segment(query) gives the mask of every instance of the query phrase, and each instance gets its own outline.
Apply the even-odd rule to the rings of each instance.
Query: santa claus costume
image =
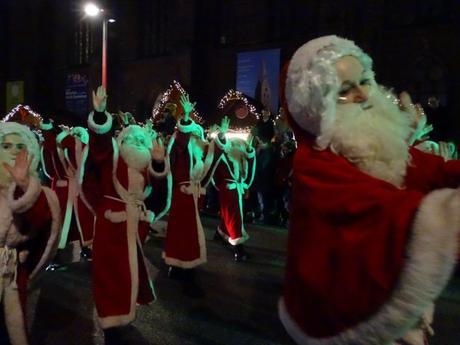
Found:
[[[168,158],[171,166],[170,185],[172,189],[169,214],[163,253],[164,262],[170,266],[170,277],[182,280],[184,284],[184,293],[192,297],[201,297],[204,293],[197,285],[194,278],[194,268],[207,261],[205,236],[199,213],[199,199],[206,192],[201,183],[211,165],[214,154],[214,143],[208,145],[205,141],[202,127],[187,117],[194,108],[186,96],[183,103],[186,114],[185,119],[180,120],[177,124],[177,128],[168,145]]]
[[[409,148],[410,124],[409,116],[381,94],[373,78],[371,58],[352,42],[335,36],[329,36],[310,41],[295,53],[288,67],[283,96],[298,143],[293,164],[293,196],[290,222],[284,292],[279,304],[280,319],[290,336],[299,344],[328,345],[392,344],[402,339],[405,344],[424,345],[433,303],[445,287],[454,267],[460,226],[460,194],[457,188],[460,178],[460,162],[454,161],[444,162],[442,158]],[[347,82],[351,89],[343,89],[343,78],[338,78],[339,64],[345,57],[356,65],[360,78]],[[337,104],[351,90],[359,95],[365,85],[370,94],[355,104]]]
[[[89,136],[87,130],[81,127],[76,127],[66,130],[62,130],[57,136],[52,123],[51,123],[41,123],[41,128],[45,139],[41,151],[42,164],[44,168],[45,175],[51,180],[51,187],[57,193],[63,213],[63,218],[61,236],[59,243],[59,249],[63,250],[71,240],[78,240],[82,249],[81,256],[90,258],[90,248],[92,244],[95,224],[95,213],[86,198],[82,190],[82,183],[84,175],[84,169],[85,163],[88,153],[88,145]],[[74,218],[76,224],[71,224]],[[75,233],[71,234],[73,229]]]
[[[216,157],[211,174],[214,185],[219,192],[220,212],[221,221],[217,230],[219,235],[233,247],[235,261],[245,261],[248,256],[243,248],[242,244],[246,242],[249,237],[244,226],[243,207],[243,197],[245,193],[250,187],[254,179],[255,169],[256,164],[255,157],[255,150],[242,139],[236,138],[225,140],[225,136],[221,135],[216,137]]]
[[[167,264],[183,268],[192,268],[206,262],[206,247],[203,229],[199,215],[198,200],[205,191],[201,186],[201,181],[210,167],[213,156],[214,145],[205,148],[202,128],[192,120],[188,122],[179,121],[177,128],[168,145],[168,154],[171,166],[172,188],[171,207],[169,212],[167,234],[163,256]]]
[[[26,127],[17,123],[0,123],[0,160],[2,164],[7,164],[11,167],[16,166],[20,151],[25,149],[32,160],[29,168],[27,185],[19,186],[4,167],[0,166],[0,298],[9,339],[12,345],[27,345],[26,308],[27,287],[30,280],[45,266],[47,262],[55,253],[60,227],[60,210],[56,194],[47,187],[41,186],[37,176],[37,168],[39,160],[39,145],[33,133]],[[10,141],[10,135],[17,137]],[[0,340],[4,339],[4,335],[0,334]]]
[[[135,317],[136,304],[147,304],[155,300],[152,278],[152,266],[144,256],[142,247],[148,233],[149,225],[154,219],[154,214],[145,208],[144,200],[152,190],[153,177],[164,177],[169,170],[166,164],[161,172],[156,172],[152,166],[151,152],[153,139],[147,130],[137,125],[131,125],[123,129],[115,140],[111,136],[112,116],[105,111],[105,91],[101,86],[98,90],[95,109],[100,110],[90,113],[88,120],[88,127],[90,131],[88,162],[92,168],[92,173],[86,175],[84,179],[95,179],[98,187],[93,191],[90,201],[96,213],[96,229],[93,242],[93,257],[92,280],[93,294],[99,323],[106,333],[106,343],[111,343],[117,336],[116,329],[133,321]]]

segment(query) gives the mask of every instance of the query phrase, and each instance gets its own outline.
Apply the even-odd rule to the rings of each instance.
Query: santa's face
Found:
[[[16,156],[23,150],[27,150],[26,144],[22,137],[17,134],[14,133],[5,135],[1,141],[0,150],[0,185],[3,186],[7,185],[12,182],[11,176],[8,171],[4,168],[3,163],[6,163],[12,166],[15,164]]]
[[[372,76],[372,71],[365,70],[361,63],[354,56],[345,56],[339,59],[338,59],[335,65],[340,85],[338,90],[337,99],[339,104],[360,103],[364,103],[368,101],[371,88],[375,83]]]
[[[340,84],[337,96],[336,115],[331,133],[331,141],[330,146],[333,151],[346,158],[361,170],[375,177],[382,179],[399,187],[403,185],[407,164],[410,159],[407,140],[413,130],[410,126],[412,120],[408,114],[401,111],[387,92],[379,88],[371,76],[372,71],[366,71],[356,58],[348,56],[338,60],[336,65],[337,73]]]
[[[25,142],[20,135],[14,133],[10,134],[4,136],[1,145],[0,156],[0,160],[9,164],[14,164],[16,157],[22,150],[27,149],[26,143]]]
[[[139,131],[134,131],[133,129],[132,133],[127,134],[123,139],[121,143],[120,152],[122,157],[128,165],[130,167],[139,170],[145,169],[151,161],[150,144],[148,138],[146,134]]]

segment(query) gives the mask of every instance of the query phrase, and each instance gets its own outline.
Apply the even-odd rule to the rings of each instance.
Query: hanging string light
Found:
[[[172,84],[168,88],[162,95],[159,102],[156,103],[152,110],[152,121],[155,123],[162,114],[163,110],[167,103],[171,102],[171,98],[174,88],[182,95],[186,96],[188,94],[183,88],[178,81],[174,80]],[[195,121],[199,123],[203,123],[203,120],[195,108],[192,113]]]
[[[230,101],[239,101],[237,100],[244,102],[249,111],[255,115],[258,120],[260,116],[260,115],[252,104],[249,103],[248,99],[244,96],[242,92],[236,90],[230,89],[222,98],[219,103],[218,107],[219,109],[223,109],[226,104]]]

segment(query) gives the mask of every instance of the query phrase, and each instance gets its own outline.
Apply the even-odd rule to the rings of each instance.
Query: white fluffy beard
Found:
[[[337,105],[337,113],[330,146],[332,151],[343,156],[358,167],[362,171],[372,176],[388,182],[398,187],[403,187],[407,166],[410,161],[409,146],[407,141],[413,131],[410,126],[412,120],[409,114],[401,111],[394,103],[379,90],[374,90],[367,102],[359,104],[355,103]]]
[[[145,147],[139,147],[135,145],[122,144],[120,150],[121,156],[129,167],[137,170],[141,171],[146,168],[147,168],[151,160],[151,155],[149,150]]]

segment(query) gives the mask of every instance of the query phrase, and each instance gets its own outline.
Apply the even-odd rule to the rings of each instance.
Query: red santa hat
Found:
[[[340,86],[335,66],[336,61],[343,56],[353,56],[357,58],[366,70],[372,71],[372,59],[357,46],[352,41],[332,35],[320,37],[312,40],[300,47],[294,54],[287,67],[285,82],[281,90],[281,97],[285,108],[296,125],[316,138],[316,142],[320,148],[325,148],[329,144],[331,129],[335,119],[337,96],[337,92]]]

